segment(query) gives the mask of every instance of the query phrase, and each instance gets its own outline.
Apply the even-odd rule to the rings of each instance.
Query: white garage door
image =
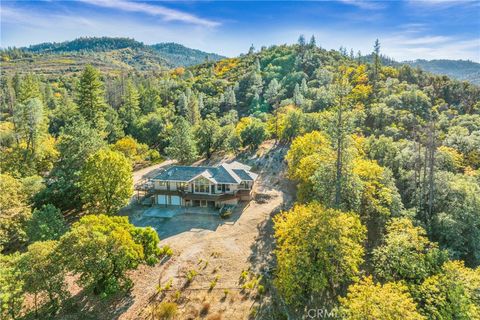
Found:
[[[157,198],[157,204],[160,204],[165,205],[166,203],[166,196],[164,195],[158,195]]]
[[[179,206],[181,203],[181,198],[178,196],[171,196],[171,205],[175,205]]]

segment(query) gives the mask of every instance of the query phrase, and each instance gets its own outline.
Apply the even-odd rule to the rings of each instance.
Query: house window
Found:
[[[194,182],[194,191],[197,193],[209,193],[209,189],[210,185],[209,181],[205,179],[199,179]]]
[[[167,189],[167,186],[168,182],[166,181],[158,181],[158,188],[163,189]]]
[[[227,184],[225,186],[225,191],[230,191],[230,186],[231,185]]]
[[[216,190],[218,191],[222,191],[222,185],[221,184],[217,184],[216,186]]]
[[[178,182],[176,183],[177,189],[185,189],[187,187],[187,183],[183,182]]]

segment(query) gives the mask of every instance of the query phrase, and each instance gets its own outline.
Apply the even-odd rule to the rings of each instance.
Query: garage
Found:
[[[171,205],[180,206],[181,204],[181,198],[178,196],[171,196]]]
[[[158,195],[157,198],[157,204],[161,205],[165,205],[167,204],[166,200],[166,196],[164,195]]]

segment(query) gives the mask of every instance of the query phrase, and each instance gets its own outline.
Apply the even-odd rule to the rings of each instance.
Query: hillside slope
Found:
[[[415,61],[403,62],[414,67],[419,67],[419,68],[431,73],[445,75],[460,80],[465,80],[475,84],[480,85],[480,64],[472,61],[460,60],[448,60],[444,59],[438,60],[426,60],[420,59]]]
[[[7,73],[26,73],[33,72],[44,75],[54,75],[75,73],[83,69],[86,64],[91,64],[106,73],[123,70],[150,71],[159,71],[177,67],[194,65],[202,63],[207,59],[211,61],[224,58],[219,55],[185,47],[176,43],[161,43],[153,45],[146,45],[131,38],[87,37],[59,43],[44,43],[22,48],[5,49],[1,51],[3,71]]]

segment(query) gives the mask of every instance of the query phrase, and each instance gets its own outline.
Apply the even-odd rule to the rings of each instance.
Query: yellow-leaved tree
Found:
[[[417,320],[426,319],[417,310],[416,304],[408,292],[407,286],[394,282],[384,284],[374,283],[371,277],[366,277],[357,283],[349,287],[347,296],[339,299],[341,304],[340,312],[344,319],[349,320],[367,320],[390,319]]]
[[[130,162],[122,153],[105,149],[103,149],[90,156],[80,173],[80,183],[81,197],[85,207],[94,213],[106,213],[110,215],[114,214],[123,206],[128,204],[129,200],[133,193],[133,189],[132,166]]]
[[[352,212],[344,212],[333,209],[327,209],[318,203],[314,202],[307,205],[297,205],[289,211],[283,212],[274,219],[275,225],[275,237],[277,241],[277,248],[275,252],[277,259],[277,270],[275,284],[287,303],[294,307],[301,307],[323,303],[323,305],[332,303],[336,294],[357,277],[364,252],[363,243],[365,239],[366,229],[361,223],[358,215]]]

